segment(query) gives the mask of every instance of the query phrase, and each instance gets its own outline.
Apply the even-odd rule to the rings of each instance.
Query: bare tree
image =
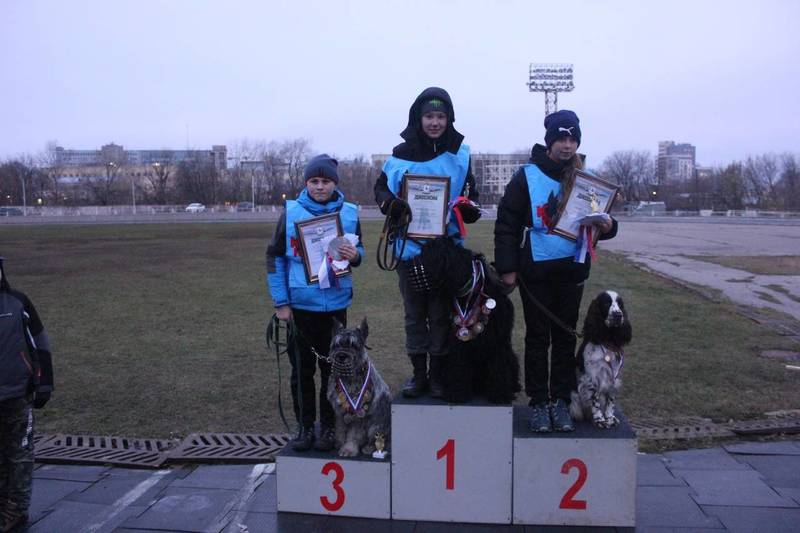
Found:
[[[742,164],[738,162],[733,162],[723,169],[716,169],[712,174],[712,179],[714,195],[716,199],[724,209],[742,209],[746,203],[747,197],[747,188],[742,169]]]
[[[360,204],[372,205],[374,201],[373,186],[378,174],[372,164],[362,154],[351,160],[343,160],[339,161],[338,173],[340,178],[339,187],[343,192],[348,201]]]
[[[782,203],[782,199],[778,195],[777,188],[779,177],[779,164],[777,155],[769,153],[752,157],[748,157],[743,166],[743,173],[750,192],[754,195],[757,200],[758,205],[765,207],[780,207]]]
[[[150,186],[154,203],[161,205],[167,204],[169,179],[174,168],[171,151],[164,151],[157,161],[151,164],[152,170],[145,171],[145,176]]]
[[[652,183],[655,177],[654,160],[652,154],[646,151],[627,150],[614,152],[603,161],[600,171],[604,178],[616,183],[622,187],[622,192],[626,200],[648,200],[648,185]]]
[[[39,168],[49,181],[47,188],[47,193],[42,195],[46,202],[47,201],[58,204],[63,203],[61,192],[60,179],[63,170],[60,164],[57,154],[57,141],[52,140],[47,142],[43,151],[38,154],[37,161]]]
[[[282,161],[285,165],[289,193],[292,197],[297,195],[304,185],[303,175],[305,166],[311,153],[311,144],[309,140],[305,138],[298,138],[282,141],[280,153]]]
[[[185,202],[199,202],[209,205],[218,204],[220,182],[219,181],[219,174],[216,168],[212,163],[198,160],[184,160],[177,165],[176,178],[177,190],[181,200]]]
[[[781,164],[780,189],[779,194],[782,196],[785,208],[792,209],[800,209],[800,163],[796,155],[790,152],[781,154],[780,159]]]

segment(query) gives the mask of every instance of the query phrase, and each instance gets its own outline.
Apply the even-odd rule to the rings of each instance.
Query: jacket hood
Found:
[[[400,135],[406,142],[398,146],[395,151],[405,146],[405,151],[409,150],[414,152],[431,151],[436,154],[446,151],[457,152],[464,138],[454,127],[455,117],[452,101],[446,90],[438,87],[430,87],[421,92],[411,106],[409,111],[408,124]],[[421,110],[423,105],[434,98],[444,101],[448,119],[447,128],[441,138],[435,140],[431,139],[422,131],[421,120]],[[401,158],[403,154],[394,153]]]
[[[332,198],[326,204],[321,204],[312,199],[308,193],[307,189],[303,189],[296,201],[305,209],[310,212],[315,216],[323,215],[339,211],[344,203],[344,196],[339,189],[335,189]]]

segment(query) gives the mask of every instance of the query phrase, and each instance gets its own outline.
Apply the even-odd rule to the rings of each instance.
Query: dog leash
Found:
[[[279,318],[274,313],[267,325],[265,333],[265,342],[267,349],[274,347],[276,358],[278,385],[278,408],[281,419],[286,429],[287,433],[292,433],[286,418],[282,401],[282,380],[280,362],[280,355],[288,353],[290,332],[289,330],[290,326],[288,322],[282,329]],[[286,330],[286,342],[280,343],[280,329]],[[300,404],[302,413],[302,395],[298,394]],[[298,381],[298,387],[301,387],[299,380]],[[298,359],[297,364],[300,364]]]
[[[572,328],[563,322],[548,309],[541,302],[535,298],[525,283],[520,273],[518,273],[517,278],[519,284],[529,299],[554,323],[574,337],[579,338],[583,338],[583,333],[579,333],[573,328]]]
[[[389,271],[396,270],[400,262],[405,246],[407,238],[408,227],[411,217],[411,212],[409,206],[403,206],[400,215],[396,217],[391,216],[392,207],[397,200],[396,198],[391,200],[386,210],[387,214],[384,223],[380,236],[376,252],[376,258],[378,266],[382,270]],[[394,245],[399,238],[402,242],[399,253]]]

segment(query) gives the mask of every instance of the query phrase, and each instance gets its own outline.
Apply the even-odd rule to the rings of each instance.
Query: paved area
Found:
[[[266,532],[400,532],[577,531],[587,528],[568,528],[474,525],[377,520],[281,513],[276,512],[276,477],[273,464],[265,465],[201,465],[154,471],[94,466],[36,465],[29,532],[144,532],[148,531],[253,533]],[[638,455],[636,531],[649,532],[674,531],[800,532],[800,440],[768,443],[741,443],[713,448]],[[615,528],[597,528],[608,532]]]
[[[750,256],[797,255],[800,248],[800,224],[758,224],[744,221],[736,222],[711,222],[701,218],[671,222],[667,220],[649,221],[626,218],[621,221],[619,234],[616,238],[601,244],[602,249],[619,252],[652,270],[674,279],[717,289],[734,302],[757,307],[767,307],[783,312],[800,321],[800,272],[785,276],[755,275],[749,272],[689,258],[684,256]],[[781,286],[786,292],[775,290],[774,286]]]

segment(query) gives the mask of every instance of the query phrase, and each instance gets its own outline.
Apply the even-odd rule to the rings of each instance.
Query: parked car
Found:
[[[236,211],[239,212],[250,212],[254,211],[254,204],[251,202],[239,202],[236,207]]]
[[[203,204],[199,203],[190,203],[185,209],[186,212],[196,213],[203,212],[207,209],[206,208]]]
[[[13,207],[0,207],[0,216],[24,216],[23,210]]]

